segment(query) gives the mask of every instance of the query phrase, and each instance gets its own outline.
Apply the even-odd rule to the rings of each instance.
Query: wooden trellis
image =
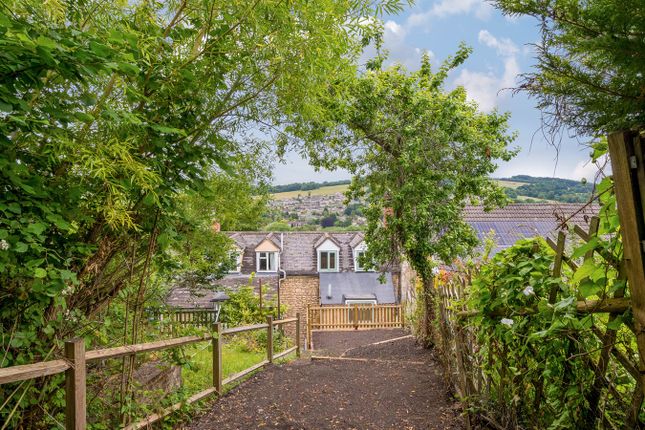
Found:
[[[468,399],[473,396],[486,399],[494,379],[483,372],[479,348],[473,327],[468,325],[468,319],[481,313],[477,310],[466,309],[464,304],[467,293],[468,283],[467,277],[462,277],[459,282],[439,287],[440,332],[445,362],[450,380],[460,398]],[[644,395],[636,352],[630,353],[616,347],[617,330],[595,326],[591,330],[601,345],[596,361],[587,355],[586,364],[594,373],[593,383],[586,395],[590,411],[598,411],[601,399],[608,394],[622,398],[627,397],[621,394],[607,374],[611,363],[620,366],[634,379],[634,389],[625,405],[627,412],[624,428],[629,429],[645,423],[639,423],[639,416],[643,403]],[[611,295],[598,300],[584,300],[581,296],[576,303],[576,309],[579,314],[600,313],[608,314],[608,323],[632,307],[631,300],[624,287],[617,290]],[[559,232],[557,242],[547,238],[547,242],[555,251],[553,277],[560,277],[565,264],[575,271],[579,265],[565,253],[566,236],[565,232]],[[591,250],[583,258],[589,259],[599,252],[602,259],[617,270],[619,277],[625,278],[626,274],[624,261],[617,261],[602,251]],[[595,217],[591,219],[589,232],[575,225],[573,232],[587,243],[595,234],[598,228],[599,219]],[[534,410],[538,411],[544,398],[543,393],[544,388],[539,380],[535,389]],[[535,308],[514,310],[514,315],[527,315],[538,312]],[[549,293],[549,301],[552,305],[558,300],[557,287]],[[599,411],[586,424],[592,428],[596,419],[605,420]],[[510,310],[498,310],[492,317],[511,316]],[[503,375],[499,375],[498,381],[510,381]],[[627,326],[636,334],[635,324]]]

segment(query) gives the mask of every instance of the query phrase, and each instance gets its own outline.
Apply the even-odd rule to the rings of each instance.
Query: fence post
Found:
[[[354,321],[354,329],[357,330],[358,328],[359,323],[358,310],[358,305],[354,305],[353,310],[354,308],[354,313],[353,317]]]
[[[400,303],[399,305],[400,319],[401,324],[401,328],[405,329],[405,316],[404,303]]]
[[[271,316],[267,316],[267,322],[268,326],[267,331],[267,359],[271,364],[273,361],[273,317]]]
[[[80,338],[76,338],[65,342],[65,356],[72,366],[66,372],[66,430],[86,430],[86,376],[85,347],[84,340]]]
[[[311,309],[310,304],[307,304],[307,312],[306,325],[307,323],[306,332],[306,342],[307,350],[311,350],[312,349],[311,328],[312,321]]]
[[[221,397],[222,391],[222,326],[220,322],[213,324],[214,334],[212,340],[212,363],[213,385],[217,392]]]
[[[300,313],[296,313],[296,329],[295,333],[296,337],[296,356],[299,357],[301,356],[301,352],[300,327]]]
[[[645,240],[645,226],[643,221],[645,209],[645,202],[642,197],[645,192],[645,160],[643,160],[641,138],[629,132],[619,132],[608,135],[608,145],[612,169],[618,213],[620,221],[625,264],[632,304],[632,309],[639,356],[640,386],[645,394]]]

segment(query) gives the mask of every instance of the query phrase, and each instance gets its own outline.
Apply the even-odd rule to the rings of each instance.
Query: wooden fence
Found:
[[[213,309],[176,308],[167,310],[155,310],[149,311],[150,318],[158,323],[161,331],[171,331],[178,326],[209,327],[216,323],[217,312]]]
[[[188,336],[146,343],[103,349],[86,351],[84,341],[80,339],[75,339],[65,342],[64,358],[32,364],[0,368],[0,384],[13,383],[65,372],[66,386],[66,407],[65,414],[67,430],[86,430],[86,383],[87,363],[161,350],[202,342],[211,341],[213,346],[212,350],[213,386],[193,395],[187,399],[169,407],[162,412],[151,415],[140,421],[125,427],[126,430],[136,430],[145,428],[178,410],[185,405],[193,403],[213,394],[222,395],[223,386],[237,380],[295,351],[297,356],[300,357],[300,343],[277,354],[273,353],[273,328],[289,323],[296,323],[296,340],[300,335],[300,314],[293,318],[274,320],[269,316],[266,323],[225,329],[220,322],[213,325],[213,333],[199,336]],[[267,329],[267,359],[245,370],[224,378],[222,368],[222,356],[223,336],[249,331]]]
[[[382,305],[353,305],[308,307],[307,316],[307,336],[309,347],[312,347],[311,338],[312,331],[325,330],[336,331],[366,329],[389,328],[403,327],[404,321],[402,306],[400,305],[380,304]]]
[[[468,289],[468,276],[460,278],[460,282],[442,286],[438,288],[440,333],[448,376],[458,396],[463,399],[486,398],[495,379],[501,383],[509,383],[501,377],[495,378],[484,372],[479,352],[481,348],[476,339],[475,328],[469,325],[467,319],[480,315],[480,311],[467,309],[464,304]],[[590,351],[586,364],[594,373],[594,380],[586,395],[590,410],[596,412],[604,396],[619,396],[620,388],[615,385],[609,373],[610,367],[621,366],[633,379],[634,391],[626,395],[629,401],[623,403],[627,414],[624,429],[631,429],[638,426],[644,394],[638,362],[622,349],[617,347],[616,337],[617,330],[595,324],[590,331],[597,337],[601,347],[596,351],[598,356],[594,362]],[[600,313],[608,314],[608,322],[612,321],[631,307],[631,300],[625,296],[625,286],[616,290],[611,297],[607,297],[600,300],[580,300],[575,303],[577,312],[581,314]],[[554,260],[553,276],[557,278],[561,277],[563,263],[575,271],[578,267],[577,263],[565,254],[566,233],[559,232],[557,242],[547,238],[547,243],[556,252]],[[621,278],[625,279],[624,262],[616,261],[602,250],[588,252],[584,258],[589,259],[598,253],[605,262],[615,268]],[[599,219],[595,217],[591,219],[589,232],[576,225],[573,230],[585,243],[594,237],[598,228]],[[539,385],[535,387],[534,409],[536,413],[544,400],[543,391],[546,387]],[[489,316],[496,317],[512,316],[511,311],[502,309]],[[515,310],[514,315],[528,315],[537,311],[528,308],[523,310]],[[555,288],[550,294],[549,301],[552,305],[558,300]],[[470,428],[471,417],[467,417],[467,427]],[[602,413],[597,416],[604,425]],[[594,422],[588,422],[589,428],[593,428]],[[488,422],[495,426],[495,422]]]

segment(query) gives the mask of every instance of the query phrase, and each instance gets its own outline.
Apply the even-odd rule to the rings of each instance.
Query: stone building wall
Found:
[[[300,342],[301,348],[305,342],[307,322],[307,305],[317,306],[319,303],[319,280],[317,275],[310,275],[308,276],[288,276],[282,281],[280,294],[281,296],[281,302],[287,306],[285,318],[295,317],[296,313],[300,313]],[[286,335],[292,338],[295,336],[295,324],[291,323],[284,326]]]

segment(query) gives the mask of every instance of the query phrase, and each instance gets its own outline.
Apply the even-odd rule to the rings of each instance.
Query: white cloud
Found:
[[[490,111],[496,107],[500,99],[507,96],[509,92],[505,90],[515,87],[517,83],[517,77],[520,73],[520,69],[517,57],[519,50],[517,46],[509,39],[505,38],[498,38],[486,30],[481,30],[478,35],[479,42],[495,50],[497,56],[503,60],[503,71],[500,75],[491,71],[485,72],[473,71],[466,68],[462,70],[453,83],[458,86],[463,86],[467,92],[468,98],[478,103],[479,109],[485,112]]]
[[[501,90],[514,87],[516,83],[516,78],[520,71],[519,66],[515,57],[509,57],[504,60],[504,71],[501,76],[497,76],[492,72],[477,72],[466,69],[462,70],[454,82],[456,86],[463,86],[466,90],[469,99],[477,102],[480,110],[486,112],[490,111],[496,107],[499,98],[504,97],[507,92]]]
[[[610,174],[610,167],[607,162],[607,158],[603,157],[595,163],[591,162],[591,160],[583,160],[577,163],[573,171],[569,176],[570,179],[579,180],[583,178],[590,182],[594,181],[601,167],[607,165],[607,166],[603,168],[605,174]]]
[[[519,51],[518,47],[508,38],[501,38],[499,39],[492,35],[489,31],[485,30],[481,30],[478,35],[479,42],[484,44],[489,47],[496,49],[497,53],[502,56],[511,56],[516,55]]]
[[[477,18],[483,20],[489,19],[492,14],[493,8],[491,4],[483,0],[441,0],[434,3],[430,9],[424,12],[414,13],[408,17],[407,24],[413,27],[427,25],[431,18],[436,17],[440,18],[452,15],[474,13]]]

